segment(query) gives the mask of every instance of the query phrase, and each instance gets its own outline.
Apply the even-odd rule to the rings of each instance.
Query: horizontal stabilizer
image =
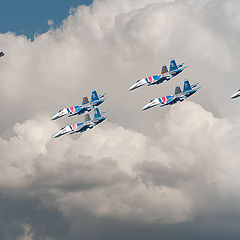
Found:
[[[198,87],[196,86],[200,83],[194,83],[196,84],[191,84],[191,88],[193,88]]]

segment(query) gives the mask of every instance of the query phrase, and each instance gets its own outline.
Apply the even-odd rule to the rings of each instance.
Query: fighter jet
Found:
[[[164,96],[165,97],[156,98],[152,100],[142,108],[142,110],[146,110],[160,104],[160,108],[161,107],[168,105],[172,105],[178,102],[179,101],[181,102],[192,95],[197,92],[198,89],[200,89],[200,87],[197,87],[198,83],[190,85],[189,81],[187,80],[185,80],[183,90],[182,92],[181,89],[178,85],[175,89],[175,91],[174,95]]]
[[[3,57],[5,55],[4,52],[0,52],[0,57]]]
[[[92,90],[91,99],[90,103],[88,99],[85,95],[85,97],[83,97],[82,105],[78,105],[70,107],[64,108],[58,111],[58,112],[50,119],[55,120],[68,114],[70,115],[67,117],[70,117],[78,114],[79,115],[87,111],[91,111],[94,107],[99,105],[104,102],[107,98],[105,96],[104,98],[105,94],[98,96],[97,92],[94,90]]]
[[[156,85],[160,84],[165,81],[169,81],[172,78],[180,73],[186,68],[189,66],[187,66],[183,67],[184,63],[177,65],[175,60],[173,58],[170,63],[170,65],[169,72],[167,67],[165,64],[162,68],[161,73],[160,75],[156,75],[141,79],[136,81],[136,83],[132,85],[129,89],[129,91],[134,90],[142,86],[147,84],[147,86]]]
[[[106,116],[101,114],[98,108],[94,108],[94,117],[92,121],[89,114],[86,114],[85,117],[85,121],[81,123],[77,123],[72,125],[66,126],[60,129],[53,137],[56,138],[61,136],[67,133],[73,134],[76,133],[81,133],[87,130],[87,129],[91,129],[102,122],[106,119]]]
[[[230,99],[233,99],[239,97],[240,97],[240,89],[230,97],[232,98]]]

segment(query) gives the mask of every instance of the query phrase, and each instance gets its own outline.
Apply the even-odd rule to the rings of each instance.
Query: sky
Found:
[[[19,35],[22,34],[26,35],[29,38],[33,39],[35,34],[40,34],[49,30],[50,26],[55,28],[61,25],[63,19],[67,17],[69,13],[70,9],[75,8],[82,4],[88,5],[92,3],[92,0],[45,0],[39,1],[23,0],[19,1],[15,0],[10,0],[1,2],[0,27],[0,32],[3,33],[11,31]]]
[[[57,20],[56,13],[53,8],[42,25],[18,35],[21,28],[12,31],[4,30],[0,35],[0,50],[6,53],[0,60],[0,106],[1,112],[0,139],[0,239],[35,240],[68,240],[155,239],[175,240],[179,239],[234,240],[240,238],[240,196],[239,157],[240,131],[239,99],[230,100],[230,96],[239,89],[238,70],[240,66],[240,48],[238,42],[240,35],[240,2],[236,0],[122,0],[95,0],[89,6],[81,5],[69,12],[70,3],[65,9],[67,14],[61,23],[52,28],[41,30],[48,19]],[[107,111],[108,119],[97,127],[78,135],[67,135],[57,139],[51,137],[63,126],[82,121],[85,116],[79,116],[51,121],[51,117],[61,108],[82,103],[82,96],[90,96],[92,87],[100,93],[107,93],[109,97],[100,107],[100,111]],[[173,93],[176,85],[183,86],[185,77],[192,83],[200,82],[201,89],[187,100],[169,107],[152,109],[142,112],[141,108],[151,99]],[[189,66],[184,72],[169,81],[153,87],[144,86],[131,92],[127,89],[139,78],[159,73],[162,65],[168,64],[173,56],[178,63],[184,62]],[[34,32],[40,32],[33,38],[28,37]]]

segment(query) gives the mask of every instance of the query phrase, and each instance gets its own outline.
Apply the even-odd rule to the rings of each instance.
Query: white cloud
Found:
[[[238,179],[236,168],[239,164],[237,160],[238,150],[232,143],[235,139],[234,132],[238,130],[237,126],[230,124],[227,120],[214,117],[211,113],[206,111],[199,105],[190,102],[186,102],[171,108],[164,120],[157,124],[158,138],[147,137],[139,133],[128,130],[111,123],[107,123],[103,126],[90,131],[75,139],[68,136],[61,139],[52,139],[48,130],[56,127],[49,127],[49,123],[44,120],[37,122],[30,120],[22,124],[18,124],[14,127],[16,135],[8,140],[1,139],[1,145],[2,159],[8,159],[2,166],[1,183],[4,188],[11,190],[17,188],[38,198],[43,194],[57,200],[54,204],[70,219],[73,212],[85,210],[98,217],[112,217],[118,219],[134,219],[149,222],[175,223],[188,220],[194,212],[198,212],[198,201],[208,200],[207,196],[201,194],[201,199],[195,199],[195,190],[198,185],[202,186],[203,193],[211,185],[217,183],[219,188],[214,190],[217,193],[229,194],[229,200],[236,195],[236,190],[240,188],[238,180],[233,181],[229,176],[233,176]],[[38,131],[40,135],[34,136]]]

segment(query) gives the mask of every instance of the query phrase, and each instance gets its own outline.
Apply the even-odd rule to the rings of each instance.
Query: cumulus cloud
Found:
[[[192,1],[182,0],[175,1],[159,0],[123,1],[97,0],[90,6],[82,6],[72,11],[61,27],[36,36],[32,42],[23,35],[18,37],[12,33],[0,34],[0,43],[6,53],[0,64],[1,77],[0,106],[2,110],[0,146],[0,184],[5,207],[8,202],[14,209],[18,209],[18,201],[26,205],[30,202],[28,210],[25,215],[16,211],[5,210],[6,214],[11,216],[7,222],[13,221],[15,214],[18,223],[3,225],[4,239],[82,239],[117,239],[118,231],[124,232],[127,240],[132,236],[129,225],[141,233],[138,239],[143,239],[148,230],[152,239],[159,239],[159,231],[163,232],[166,239],[178,239],[178,229],[182,228],[183,235],[188,238],[187,230],[190,226],[198,233],[203,232],[196,222],[217,222],[213,229],[206,228],[205,239],[209,236],[219,237],[216,229],[228,221],[233,222],[239,221],[240,215],[238,206],[239,198],[239,118],[237,101],[227,100],[237,86],[236,76],[239,63],[239,48],[236,41],[239,37],[238,25],[239,5],[236,1],[203,0],[194,5]],[[108,111],[108,121],[90,131],[76,137],[68,136],[52,140],[52,135],[62,126],[79,120],[79,118],[50,121],[51,116],[60,108],[81,102],[81,97],[90,93],[91,87],[108,93],[110,97],[100,108]],[[193,82],[200,82],[202,89],[190,99],[196,102],[187,101],[165,109],[155,108],[144,113],[139,110],[151,98],[169,94],[177,84],[182,85],[185,75]],[[159,72],[161,65],[167,63],[172,56],[191,65],[184,73],[169,82],[156,87],[146,87],[130,93],[126,90],[137,79],[143,76]],[[234,227],[224,234],[239,234],[239,230]],[[31,217],[44,211],[45,215],[38,218]],[[8,233],[17,226],[14,237]],[[170,225],[172,232],[166,231]],[[115,222],[115,229],[110,226]]]
[[[75,214],[79,213],[79,219],[82,212],[86,211],[97,218],[111,218],[121,221],[125,220],[148,223],[170,224],[188,221],[196,215],[201,215],[203,211],[216,211],[221,209],[223,203],[218,201],[219,206],[209,198],[223,197],[222,201],[231,203],[231,208],[237,207],[235,200],[239,197],[239,186],[237,166],[238,146],[231,143],[239,136],[235,134],[239,128],[226,120],[214,117],[212,113],[206,111],[198,104],[187,102],[172,108],[166,115],[164,121],[157,124],[156,129],[158,133],[158,138],[148,137],[134,131],[125,129],[115,124],[108,123],[75,139],[67,136],[60,141],[52,140],[46,128],[51,129],[48,122],[42,119],[42,126],[39,130],[43,135],[39,138],[32,138],[30,133],[37,131],[40,123],[30,120],[22,124],[18,124],[14,127],[16,136],[6,140],[1,139],[1,142],[8,142],[1,145],[2,159],[9,159],[8,163],[2,166],[1,186],[7,191],[22,196],[39,199],[57,209],[70,221]],[[15,150],[8,153],[4,150],[6,144]],[[230,195],[225,199],[226,194]]]

